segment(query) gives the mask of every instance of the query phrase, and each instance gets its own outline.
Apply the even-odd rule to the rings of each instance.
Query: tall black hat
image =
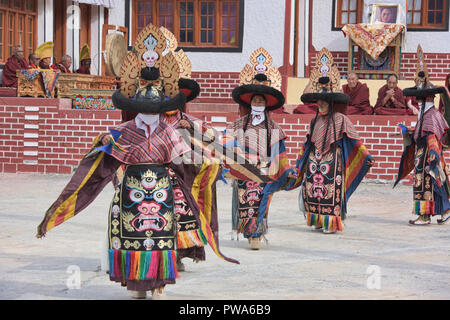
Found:
[[[443,116],[449,126],[450,126],[450,100],[449,93],[446,87],[436,87],[429,81],[428,70],[427,66],[425,62],[424,55],[421,47],[419,43],[417,50],[417,67],[416,71],[415,80],[416,86],[409,88],[403,89],[403,96],[413,96],[417,98],[422,103],[422,107],[420,111],[419,133],[422,129],[423,118],[424,119],[423,115],[425,111],[425,102],[427,97],[431,96],[435,96],[436,94],[440,94],[440,97],[444,104]]]
[[[186,95],[186,102],[193,100],[199,95],[200,91],[200,86],[195,80],[191,79],[191,62],[187,55],[182,49],[176,50],[178,47],[178,42],[174,34],[169,30],[162,26],[158,29],[162,32],[166,39],[166,45],[165,49],[162,54],[164,57],[167,53],[172,52],[179,65],[180,78],[178,84],[180,91]]]
[[[310,78],[310,87],[309,92],[305,92],[301,97],[301,101],[305,103],[314,103],[320,100],[327,101],[334,107],[335,111],[346,114],[346,108],[350,98],[348,95],[341,92],[340,81],[340,73],[333,61],[333,57],[329,51],[324,47],[318,54],[316,58],[316,67],[312,70]]]
[[[429,78],[428,69],[424,57],[423,51],[419,43],[417,50],[417,63],[416,72],[414,80],[415,80],[416,86],[404,89],[402,94],[405,96],[415,96],[419,100],[425,100],[429,96],[433,96],[437,94],[445,94],[446,92],[445,87],[436,87],[430,82]]]
[[[162,113],[175,110],[182,110],[186,102],[186,97],[185,93],[181,91],[179,86],[180,68],[176,58],[171,51],[165,55],[162,54],[166,46],[166,39],[163,33],[154,25],[150,24],[139,33],[136,39],[133,50],[129,51],[123,62],[120,73],[121,81],[121,88],[113,94],[112,99],[114,106],[120,109],[133,112],[144,113]]]

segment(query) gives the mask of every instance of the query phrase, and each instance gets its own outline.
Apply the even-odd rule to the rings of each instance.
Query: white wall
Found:
[[[336,0],[314,0],[313,7],[312,43],[316,50],[319,50],[324,47],[328,48],[331,51],[348,51],[348,37],[344,37],[343,31],[331,31],[332,23],[332,1]],[[450,31],[440,32],[416,32],[408,31],[406,35],[406,40],[401,52],[417,52],[417,45],[420,44],[425,52],[440,53],[450,53]]]
[[[245,64],[249,63],[249,58],[252,52],[260,47],[264,47],[271,55],[273,59],[273,65],[278,67],[283,64],[285,11],[285,0],[245,0],[245,9],[242,53],[192,52],[186,52],[191,61],[193,71],[239,72],[241,71]]]
[[[124,1],[119,3],[118,2],[118,6],[109,10],[109,17],[108,17],[110,25],[114,25],[125,26],[125,6]]]
[[[101,51],[102,39],[102,27],[104,23],[104,7],[100,6],[92,5],[91,8],[91,39],[90,48],[91,66],[90,71],[91,69],[91,74],[101,75],[101,63],[102,55]]]
[[[268,50],[273,59],[273,65],[278,67],[283,65],[285,0],[244,0],[245,8],[243,40],[243,45],[242,52],[186,52],[191,61],[193,71],[232,72],[240,72],[246,63],[249,63],[249,57],[252,52],[258,48],[263,47]],[[125,25],[125,14],[124,5],[118,7],[110,10],[109,24]],[[130,17],[130,27],[132,24],[132,17]]]
[[[78,67],[79,49],[79,30],[74,28],[73,19],[75,19],[74,14],[71,7],[72,5],[72,0],[65,0],[68,8],[66,14],[68,18],[66,25],[66,54],[69,54],[72,58],[72,69],[76,71]]]
[[[121,26],[125,27],[125,1],[121,1],[123,2],[118,2],[118,4],[115,8],[111,8],[109,11],[109,24],[112,25]],[[129,16],[130,26],[128,32],[128,37],[129,41],[128,45],[133,45],[131,40],[133,36],[132,35],[132,20],[131,22],[132,16],[132,4],[133,0],[131,0],[129,4],[129,8],[130,18]]]
[[[405,44],[402,49],[402,52],[417,52],[417,48],[418,44],[420,44],[424,52],[437,53],[450,53],[450,31],[440,32],[409,32],[409,30],[406,34],[406,39]]]
[[[308,65],[308,47],[309,47],[308,43],[309,36],[308,32],[309,16],[308,14],[309,10],[309,0],[299,0],[299,7],[297,8],[298,12],[299,19],[298,26],[298,37],[299,39],[297,51],[297,63],[298,61],[297,70],[297,77],[305,77],[305,65]],[[293,36],[294,34],[294,29],[290,29]],[[292,11],[294,12],[294,8]]]
[[[53,26],[54,22],[53,7],[53,0],[38,0],[38,4],[37,31],[38,32],[37,39],[37,46],[47,41],[53,41]]]

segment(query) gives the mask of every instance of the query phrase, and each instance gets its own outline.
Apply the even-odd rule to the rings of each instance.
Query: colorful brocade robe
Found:
[[[416,126],[413,134],[404,127],[402,128],[404,139],[405,149],[401,159],[398,176],[396,181],[394,187],[412,171],[414,170],[413,191],[413,203],[412,214],[419,216],[423,216],[426,220],[435,215],[441,215],[450,210],[450,204],[449,200],[450,190],[450,186],[448,178],[448,174],[443,155],[443,141],[449,128],[442,115],[437,108],[433,107],[424,113],[421,133],[419,136],[420,119]],[[432,154],[434,156],[434,160],[429,159]]]
[[[213,234],[210,223],[214,221],[209,217],[201,217],[201,210],[190,186],[184,182],[184,164],[175,160],[190,150],[176,130],[161,120],[148,139],[143,130],[136,127],[136,121],[132,120],[120,125],[114,132],[111,144],[93,149],[84,157],[72,178],[59,197],[47,211],[43,220],[38,228],[38,237],[44,236],[47,231],[74,216],[87,207],[113,178],[121,165],[125,165],[124,174],[116,189],[109,211],[109,274],[112,281],[120,282],[130,290],[150,290],[174,283],[177,276],[176,261],[179,240],[176,235],[181,229],[176,216],[189,215],[201,230],[192,241],[204,243],[208,242],[216,253],[222,258],[231,262],[238,262],[222,256],[218,248],[217,234]],[[100,136],[94,140],[94,148],[98,143]],[[188,226],[183,227],[188,230]]]
[[[336,112],[334,116],[334,125],[328,123],[327,116],[319,115],[315,124],[314,133],[310,133],[306,143],[302,146],[296,166],[298,170],[298,176],[296,180],[292,179],[284,189],[291,190],[301,186],[300,195],[304,208],[299,208],[306,213],[307,225],[332,231],[343,231],[343,223],[347,210],[347,204],[351,196],[368,171],[369,167],[368,161],[372,158],[359,138],[355,129],[349,119],[343,114]],[[326,130],[327,125],[331,126]]]
[[[268,227],[267,219],[270,202],[274,192],[280,190],[289,172],[294,172],[289,167],[285,144],[286,136],[280,126],[271,119],[268,119],[268,125],[271,149],[270,159],[267,150],[267,132],[264,121],[257,125],[253,125],[249,122],[244,135],[243,128],[248,116],[248,115],[240,118],[226,128],[223,138],[223,144],[228,148],[233,147],[245,157],[254,163],[271,178],[271,182],[258,182],[246,179],[241,179],[231,174],[227,175],[235,180],[233,186],[232,215],[232,228],[239,233],[243,233],[245,238],[254,237],[260,237],[267,233]],[[223,167],[227,168],[226,162]]]
[[[197,261],[201,261],[205,260],[205,252],[204,245],[207,243],[201,229],[201,227],[194,215],[188,203],[184,199],[180,198],[176,200],[177,235],[177,251],[179,260],[186,257],[191,258]],[[165,114],[161,114],[161,119],[169,124],[176,129],[180,128],[179,123],[182,119],[187,119],[190,121],[200,122],[200,120],[186,114],[182,114],[178,111],[171,115]],[[184,167],[184,179],[187,185],[193,185],[193,181],[200,171],[201,165],[192,164],[192,165]],[[192,156],[192,152],[188,152],[184,156]],[[175,192],[182,197],[182,192]],[[217,216],[217,212],[212,212],[212,215]]]

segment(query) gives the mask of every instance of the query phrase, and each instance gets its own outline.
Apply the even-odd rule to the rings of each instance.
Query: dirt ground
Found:
[[[342,233],[327,235],[306,226],[304,216],[298,212],[298,190],[278,193],[273,198],[269,213],[268,243],[263,243],[259,251],[250,250],[246,239],[232,240],[231,225],[231,186],[218,182],[218,195],[221,251],[226,255],[240,261],[239,265],[220,260],[208,246],[206,252],[207,260],[196,264],[185,259],[186,271],[181,273],[177,283],[166,287],[167,298],[189,300],[281,299],[285,300],[306,299],[450,299],[450,281],[448,275],[450,263],[450,224],[437,225],[434,218],[432,226],[409,226],[407,222],[411,219],[412,187],[402,186],[392,189],[392,185],[368,183],[362,183],[350,199],[348,216]],[[0,299],[130,299],[128,291],[118,284],[111,282],[101,267],[102,246],[105,239],[108,207],[113,195],[113,188],[109,184],[90,206],[74,218],[51,230],[44,239],[35,239],[36,229],[45,212],[70,179],[69,175],[4,174],[0,178]],[[73,270],[80,270],[81,284],[79,288],[73,287]]]

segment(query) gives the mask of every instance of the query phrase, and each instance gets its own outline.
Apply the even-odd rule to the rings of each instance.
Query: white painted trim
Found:
[[[39,134],[35,133],[24,133],[24,138],[38,138],[39,136]]]
[[[31,112],[35,111],[39,111],[39,107],[37,106],[25,106],[24,109],[25,111],[29,111]]]
[[[38,164],[38,161],[36,160],[23,160],[23,164],[36,165]]]
[[[90,46],[91,66],[91,74],[96,75],[101,75],[101,53],[100,55],[101,47],[101,30],[104,20],[103,7],[91,5],[91,34],[90,36],[91,40],[89,46]]]
[[[39,125],[37,124],[24,124],[24,129],[39,129]]]
[[[45,20],[44,22],[45,17],[44,6],[44,1],[46,0],[38,0],[38,6],[37,25],[37,46],[44,42],[45,26]]]
[[[295,36],[294,32],[295,28],[295,0],[291,0],[291,11],[290,30],[290,45],[289,60],[289,64],[292,65],[294,64],[294,55],[295,49],[294,51],[295,40]]]
[[[30,142],[24,141],[24,147],[38,147],[38,142]]]
[[[299,37],[297,52],[297,77],[304,77],[305,75],[305,48],[307,44],[305,40],[307,36],[305,33],[306,28],[305,21],[307,17],[305,15],[305,9],[307,0],[300,0],[298,10],[299,21],[298,30],[298,39]]]
[[[309,63],[309,40],[310,42],[309,35],[309,18],[310,20],[309,14],[309,10],[310,10],[309,6],[309,2],[308,0],[304,0],[304,27],[304,62],[305,66],[310,64]]]
[[[227,123],[227,117],[221,116],[212,116],[211,118],[211,122],[216,123]]]
[[[38,155],[38,151],[24,151],[23,154],[25,156],[36,156]]]
[[[53,0],[45,0],[45,33],[44,42],[51,41],[53,41],[54,29],[54,5]]]

